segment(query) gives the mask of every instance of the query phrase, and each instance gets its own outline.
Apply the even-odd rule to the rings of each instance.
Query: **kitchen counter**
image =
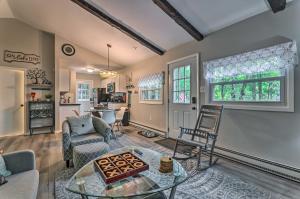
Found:
[[[61,103],[60,106],[79,106],[82,104],[74,103]]]

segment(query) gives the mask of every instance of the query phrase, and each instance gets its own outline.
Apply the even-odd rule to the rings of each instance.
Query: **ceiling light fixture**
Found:
[[[91,73],[95,71],[96,70],[92,68],[88,68],[86,69],[88,73]]]
[[[100,76],[104,78],[106,78],[112,76],[116,76],[117,74],[118,73],[110,69],[110,54],[109,52],[111,47],[113,47],[109,44],[107,44],[108,52],[108,59],[107,70],[103,70],[100,72]]]

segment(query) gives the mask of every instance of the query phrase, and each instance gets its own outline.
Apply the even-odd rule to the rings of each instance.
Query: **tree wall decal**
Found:
[[[37,68],[32,69],[28,70],[26,77],[27,75],[27,79],[35,80],[36,81],[32,83],[35,84],[39,84],[39,79],[45,79],[46,75],[46,72],[44,70]]]

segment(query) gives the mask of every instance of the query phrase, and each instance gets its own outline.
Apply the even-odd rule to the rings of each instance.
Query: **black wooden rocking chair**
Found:
[[[213,163],[213,153],[218,134],[221,117],[223,110],[223,105],[202,105],[201,109],[194,129],[191,129],[180,127],[181,131],[179,136],[176,140],[176,144],[174,150],[173,158],[176,159],[186,160],[192,158],[198,157],[197,165],[197,169],[203,170],[208,168],[217,162],[217,158]],[[186,153],[187,157],[176,157],[176,153],[177,151],[178,145],[190,146],[190,150],[187,154]],[[209,156],[209,165],[204,168],[200,168],[201,164],[201,156],[203,152]]]

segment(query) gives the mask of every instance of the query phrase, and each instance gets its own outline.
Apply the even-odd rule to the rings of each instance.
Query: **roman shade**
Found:
[[[162,87],[164,80],[164,73],[162,72],[160,73],[156,73],[145,76],[139,79],[138,83],[138,87],[141,88],[147,89],[156,88],[162,88]]]
[[[269,47],[253,51],[235,55],[209,61],[203,63],[205,70],[205,78],[211,82],[212,81],[228,77],[235,77],[241,75],[253,75],[270,71],[276,71],[294,67],[298,63],[298,59],[296,43],[294,40],[289,42],[283,43]]]

